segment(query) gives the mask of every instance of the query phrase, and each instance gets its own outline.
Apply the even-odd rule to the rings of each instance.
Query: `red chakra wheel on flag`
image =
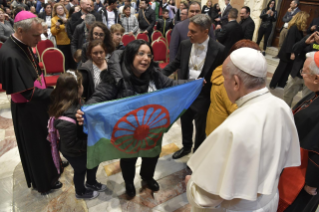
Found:
[[[160,105],[147,105],[132,111],[128,113],[119,120],[114,126],[111,139],[111,143],[119,150],[126,153],[131,154],[137,153],[141,150],[148,150],[153,148],[161,138],[163,134],[170,125],[170,119],[168,110],[164,107]]]

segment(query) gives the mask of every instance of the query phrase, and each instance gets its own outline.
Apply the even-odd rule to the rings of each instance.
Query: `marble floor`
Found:
[[[114,160],[101,163],[97,173],[97,180],[102,183],[107,185],[108,189],[100,194],[98,198],[86,201],[76,199],[73,182],[73,170],[71,166],[67,167],[59,180],[64,184],[62,189],[56,190],[44,196],[40,195],[37,191],[27,188],[22,168],[14,134],[10,109],[8,98],[4,93],[0,93],[0,186],[1,190],[0,195],[0,212],[25,212],[27,211],[40,212],[72,211],[77,212],[87,211],[94,212],[104,211],[117,212],[125,212],[129,211],[138,212],[186,212],[190,211],[190,206],[187,200],[184,178],[189,172],[186,168],[186,163],[191,155],[186,156],[178,160],[173,160],[171,157],[173,153],[182,147],[181,141],[180,122],[178,121],[172,126],[169,132],[164,135],[162,151],[161,156],[158,162],[154,178],[157,180],[160,186],[160,190],[154,193],[147,189],[142,189],[140,184],[141,180],[139,173],[141,161],[139,159],[136,166],[136,171],[135,184],[137,191],[136,197],[132,199],[128,199],[125,193],[124,183],[119,165],[119,160]],[[268,84],[279,61],[271,58],[274,54],[270,48],[270,54],[265,55],[269,66],[268,67]],[[282,90],[278,89],[271,92],[282,99]],[[301,98],[299,94],[294,100],[294,102]]]

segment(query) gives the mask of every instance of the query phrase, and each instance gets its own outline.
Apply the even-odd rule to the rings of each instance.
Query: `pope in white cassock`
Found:
[[[230,100],[238,105],[238,109],[233,112],[219,127],[210,134],[188,162],[193,174],[186,177],[187,189],[187,196],[194,212],[200,211],[249,212],[276,212],[279,198],[277,187],[281,172],[285,167],[300,166],[300,146],[292,112],[288,105],[282,100],[272,95],[266,87],[267,63],[261,52],[250,48],[241,48],[231,53],[223,64],[224,85]]]

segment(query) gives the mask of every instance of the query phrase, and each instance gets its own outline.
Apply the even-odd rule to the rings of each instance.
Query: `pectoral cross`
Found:
[[[38,75],[37,80],[40,84],[42,86],[41,76],[39,76]]]

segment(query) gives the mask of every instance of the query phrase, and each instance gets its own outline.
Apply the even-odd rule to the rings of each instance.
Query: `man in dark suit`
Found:
[[[78,4],[78,0],[70,0],[70,2],[65,6],[68,11],[70,11],[70,10],[73,6],[77,6]]]
[[[153,28],[156,22],[155,12],[149,5],[149,0],[141,0],[140,3],[139,10],[140,8],[138,15],[139,31],[148,35],[149,37],[150,42],[151,40],[151,35],[153,31]]]
[[[245,6],[241,8],[240,15],[241,20],[239,24],[241,25],[243,32],[243,39],[245,39],[252,40],[255,28],[255,24],[253,20],[251,19],[250,14],[250,8],[246,6]]]
[[[225,46],[225,50],[228,54],[228,52],[235,43],[240,40],[243,39],[243,34],[242,27],[238,24],[236,20],[238,15],[238,10],[234,8],[233,8],[229,10],[228,19],[229,22],[225,25],[221,27],[220,25],[217,25],[216,30],[216,38],[219,42]]]
[[[279,39],[278,50],[278,54],[280,50],[287,35],[288,31],[288,24],[291,19],[299,12],[302,11],[298,8],[299,2],[299,0],[293,0],[292,2],[291,0],[290,6],[283,18],[282,20],[284,23],[284,24],[280,33]],[[278,56],[276,56],[272,58],[278,58]]]
[[[183,40],[189,39],[187,35],[188,31],[189,19],[194,16],[201,13],[201,8],[199,3],[195,1],[194,1],[190,3],[188,11],[188,17],[187,19],[176,24],[172,32],[171,40],[170,45],[170,61],[174,60],[178,51],[180,44]],[[209,36],[213,39],[215,40],[214,31],[213,27],[212,25],[209,31]]]
[[[181,42],[178,53],[174,60],[169,63],[163,70],[163,72],[167,77],[178,69],[179,69],[178,76],[179,79],[192,79],[205,78],[206,82],[201,92],[197,98],[187,111],[181,116],[182,130],[182,136],[183,148],[175,153],[174,152],[173,159],[178,159],[190,153],[192,148],[193,143],[192,139],[193,133],[193,120],[195,120],[196,133],[195,140],[194,151],[199,147],[206,137],[205,133],[207,112],[210,104],[210,97],[211,83],[210,81],[213,70],[218,66],[222,64],[225,58],[224,46],[209,37],[209,32],[212,24],[210,17],[204,14],[199,14],[189,19],[188,34],[189,40],[185,40]]]
[[[319,31],[319,17],[315,18],[314,18],[310,24],[308,29],[307,30],[307,34],[309,35],[316,31]]]
[[[93,14],[95,17],[97,22],[98,21],[102,21],[102,19],[99,13],[93,11],[93,2],[90,0],[82,0],[80,1],[81,11],[77,12],[78,13],[73,13],[70,22],[70,30],[72,31],[68,33],[73,35],[73,34],[75,30],[76,26],[82,23],[84,19],[87,14]]]
[[[222,12],[221,11],[221,15],[220,22],[221,20],[221,25],[224,25],[228,23],[228,14],[230,10],[231,8],[232,10],[232,6],[230,4],[230,0],[225,0],[225,6]]]
[[[117,8],[117,1],[115,0],[108,0],[108,5],[106,9],[106,7],[102,7],[102,8],[99,12],[102,17],[102,22],[110,29],[113,24],[116,24],[120,22]]]

